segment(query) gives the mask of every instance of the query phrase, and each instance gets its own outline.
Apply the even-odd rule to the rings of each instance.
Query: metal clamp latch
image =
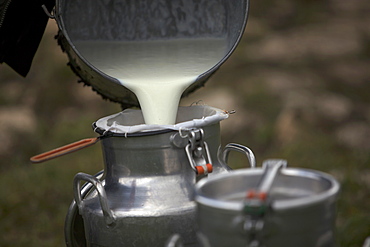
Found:
[[[206,175],[212,172],[213,170],[211,158],[209,150],[207,143],[203,140],[204,134],[203,129],[196,129],[190,130],[187,135],[189,142],[185,148],[186,152],[190,165],[197,175]]]
[[[244,215],[243,232],[247,235],[248,241],[248,247],[261,247],[262,243],[264,226],[264,218],[270,207],[271,202],[271,198],[269,198],[269,193],[272,185],[279,171],[287,166],[287,161],[283,160],[267,160],[263,162],[263,173],[259,182],[255,189],[247,191],[246,198],[245,197],[242,213]]]

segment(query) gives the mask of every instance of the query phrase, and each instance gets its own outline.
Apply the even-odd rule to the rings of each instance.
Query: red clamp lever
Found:
[[[208,173],[212,173],[213,169],[213,166],[209,163],[203,166],[195,166],[197,176],[198,175],[207,175]]]

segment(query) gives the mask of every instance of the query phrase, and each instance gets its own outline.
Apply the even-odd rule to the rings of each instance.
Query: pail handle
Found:
[[[225,164],[227,164],[228,160],[229,153],[232,151],[236,151],[245,154],[247,157],[251,168],[255,168],[256,166],[256,161],[254,153],[253,154],[252,150],[245,146],[238,144],[234,143],[230,143],[226,145],[224,149],[222,158]]]
[[[75,175],[74,180],[73,186],[74,190],[74,197],[77,205],[80,211],[80,213],[83,209],[83,202],[81,194],[80,183],[81,181],[85,181],[91,183],[95,188],[97,190],[100,203],[103,213],[105,221],[107,225],[111,225],[115,223],[115,218],[111,209],[109,208],[106,193],[104,188],[100,180],[95,177],[85,173],[79,173]]]
[[[92,138],[89,138],[80,140],[66,145],[34,156],[29,159],[33,163],[39,163],[52,159],[71,153],[90,146],[98,142],[101,138],[102,137],[96,137]]]
[[[262,165],[264,171],[258,186],[258,191],[264,193],[268,193],[278,173],[282,169],[286,168],[287,166],[287,162],[286,160],[278,159],[271,159],[264,161]]]

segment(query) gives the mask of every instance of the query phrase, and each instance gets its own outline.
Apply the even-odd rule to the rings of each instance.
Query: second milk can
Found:
[[[339,189],[339,183],[330,175],[317,171],[305,169],[287,168],[286,160],[268,160],[263,163],[263,168],[243,169],[200,181],[196,186],[197,220],[202,247],[223,247],[228,246],[239,247],[274,247],[278,246],[293,247],[331,247],[335,246],[334,226],[335,220],[335,204]]]

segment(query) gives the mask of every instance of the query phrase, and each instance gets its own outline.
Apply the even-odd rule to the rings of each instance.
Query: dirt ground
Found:
[[[182,100],[182,105],[189,105],[200,100],[207,105],[237,112],[221,123],[222,145],[232,142],[246,145],[254,151],[259,165],[267,158],[282,158],[288,160],[289,166],[307,168],[326,172],[334,176],[342,184],[337,203],[337,237],[338,247],[360,247],[370,234],[370,23],[370,0],[260,0],[251,2],[250,15],[244,36],[235,52],[203,88]],[[102,117],[120,111],[120,105],[105,101],[89,88],[82,85],[67,65],[67,58],[53,38],[57,31],[56,21],[50,20],[29,74],[26,78],[21,77],[4,64],[0,65],[0,137],[1,141],[0,150],[0,246],[64,246],[64,219],[73,196],[72,179],[79,170],[93,175],[103,168],[101,152],[99,145],[38,165],[28,162],[31,156],[72,142],[83,138],[95,136],[90,124]],[[245,158],[236,154],[230,157],[229,165],[235,169],[247,167]]]

